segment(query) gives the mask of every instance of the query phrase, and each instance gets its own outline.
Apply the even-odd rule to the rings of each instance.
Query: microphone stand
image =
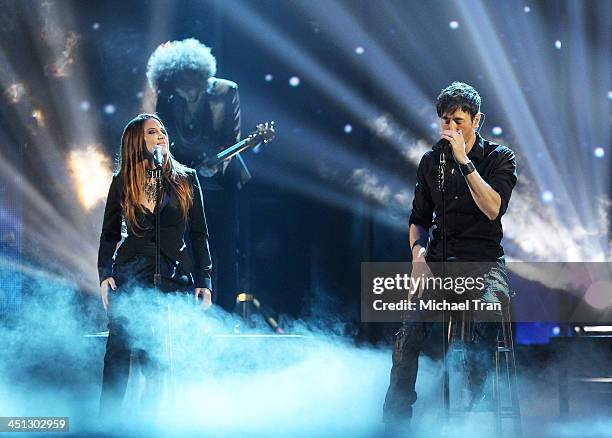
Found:
[[[161,205],[163,201],[161,195],[161,182],[163,174],[163,160],[155,162],[156,167],[154,171],[156,179],[156,194],[155,217],[155,262],[154,287],[158,293],[162,293],[161,284],[161,226],[160,219]],[[166,340],[166,347],[169,363],[168,390],[168,398],[172,404],[176,404],[176,395],[174,385],[173,347],[172,332],[172,311],[170,303],[166,303],[168,321],[168,332]],[[157,378],[159,379],[162,377],[158,375]]]
[[[447,247],[446,224],[445,185],[446,187],[446,144],[440,148],[440,155],[438,171],[438,187],[441,193],[442,201],[441,224],[442,246],[442,278],[446,278]],[[449,320],[448,333],[446,327],[446,312],[444,309],[442,312],[443,342],[442,340],[444,366],[443,373],[443,400],[445,416],[445,421],[448,422],[450,415],[450,398],[449,375],[447,355],[448,343],[451,326]]]
[[[161,196],[162,163],[158,163],[154,171],[156,179],[156,195],[155,218],[155,244],[156,250],[155,262],[154,285],[155,289],[161,292],[161,265],[160,242],[160,209],[162,201]]]

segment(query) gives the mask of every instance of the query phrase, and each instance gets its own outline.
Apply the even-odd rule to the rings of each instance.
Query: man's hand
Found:
[[[423,295],[424,288],[424,284],[427,278],[433,277],[433,274],[427,264],[425,260],[425,256],[426,252],[425,248],[420,248],[417,254],[413,256],[412,268],[411,277],[411,284],[415,284],[416,279],[420,279],[418,291],[412,292],[412,291],[409,292],[408,301],[412,301],[414,295],[418,292],[418,298],[421,299]]]
[[[473,199],[480,210],[492,221],[496,219],[500,213],[501,201],[501,197],[480,175],[477,170],[466,176],[466,181]],[[450,142],[455,160],[460,165],[465,165],[469,160],[466,153],[466,144],[463,135],[461,131],[457,132],[449,130],[441,130],[441,136]]]
[[[441,134],[442,138],[448,140],[451,145],[454,157],[456,162],[461,165],[466,164],[468,161],[466,150],[466,145],[465,140],[461,131],[443,130],[442,129]]]
[[[108,289],[109,285],[112,289],[112,290],[116,290],[116,286],[115,281],[113,277],[110,277],[104,280],[103,280],[100,287],[101,287],[101,293],[102,303],[105,310],[108,311],[109,304],[108,297]]]
[[[202,300],[201,306],[204,310],[205,309],[209,308],[212,304],[212,297],[211,290],[207,288],[195,288],[194,292],[194,296],[196,305],[198,304],[198,298],[201,294]]]

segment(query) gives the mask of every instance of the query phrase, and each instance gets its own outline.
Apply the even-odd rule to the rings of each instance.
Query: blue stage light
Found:
[[[105,105],[103,110],[105,114],[110,115],[114,114],[116,111],[116,106],[112,104],[108,104],[106,105]]]

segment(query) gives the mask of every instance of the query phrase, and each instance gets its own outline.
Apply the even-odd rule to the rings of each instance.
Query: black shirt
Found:
[[[461,261],[495,261],[504,255],[501,243],[503,235],[501,217],[506,212],[511,193],[517,181],[515,153],[507,147],[490,142],[477,135],[474,145],[468,155],[480,175],[501,197],[501,204],[499,214],[494,220],[490,220],[478,207],[473,199],[466,181],[453,159],[447,160],[445,201],[446,207],[447,251],[448,257],[454,257]],[[418,166],[413,208],[409,222],[423,226],[427,230],[433,226],[432,238],[427,251],[427,259],[431,261],[442,261],[441,223],[442,203],[441,193],[438,187],[438,169],[440,157],[440,150],[432,150],[425,153]]]

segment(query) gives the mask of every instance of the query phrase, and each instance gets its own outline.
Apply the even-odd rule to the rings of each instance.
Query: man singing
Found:
[[[448,260],[464,262],[485,262],[487,285],[478,298],[486,302],[498,302],[500,294],[508,295],[503,249],[501,243],[503,235],[501,218],[507,209],[511,194],[517,180],[515,155],[509,148],[483,139],[478,133],[481,99],[479,94],[472,86],[459,82],[454,82],[441,92],[437,99],[436,109],[440,120],[440,135],[451,145],[445,181],[445,194],[447,253]],[[396,337],[390,381],[383,409],[383,418],[388,432],[402,433],[412,417],[412,406],[417,398],[415,387],[420,351],[435,354],[433,347],[442,346],[441,324],[423,321],[417,315],[404,322]],[[413,208],[410,218],[410,243],[413,260],[413,277],[423,274],[432,275],[427,263],[443,261],[441,225],[442,219],[442,193],[439,189],[438,170],[443,147],[435,147],[423,156],[418,167]],[[482,399],[487,370],[495,351],[498,323],[475,320],[466,353],[468,381],[472,396],[471,405]],[[431,240],[428,233],[431,227],[433,231]]]

